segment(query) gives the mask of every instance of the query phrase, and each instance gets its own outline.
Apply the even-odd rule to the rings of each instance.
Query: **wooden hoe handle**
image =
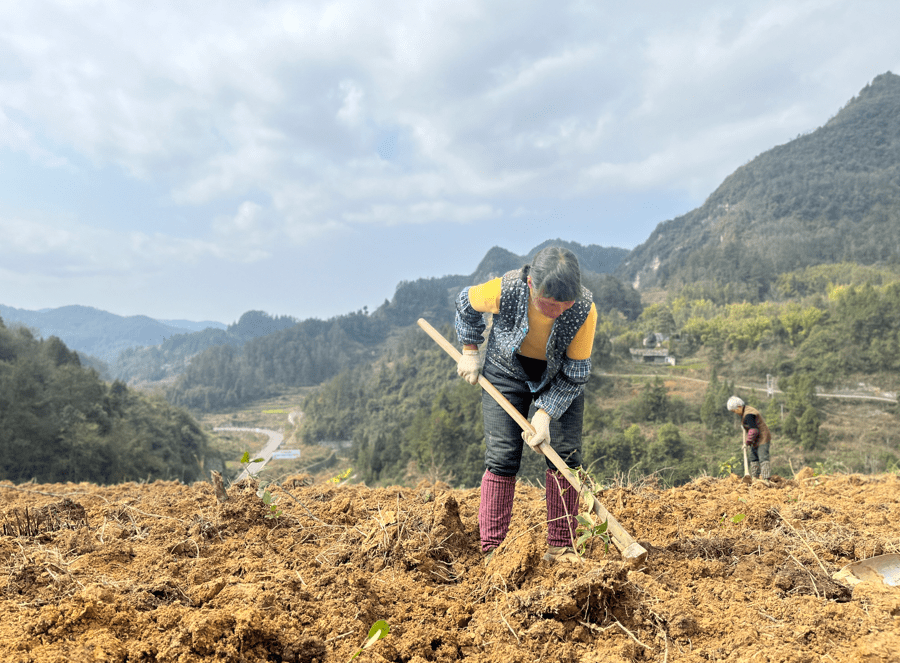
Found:
[[[592,509],[602,521],[607,522],[607,532],[622,555],[629,563],[635,566],[642,564],[646,560],[647,552],[616,520],[590,491],[584,491],[592,500]],[[535,430],[531,424],[483,375],[479,375],[478,383],[513,419],[524,431],[534,434]],[[580,480],[562,460],[555,450],[548,444],[542,444],[538,450],[543,453],[578,492],[582,494],[582,485]],[[420,318],[416,323],[458,363],[461,356],[460,352],[424,319]]]
[[[748,452],[747,447],[742,437],[741,443],[743,454],[744,472],[744,476],[750,476],[749,466],[748,459]]]

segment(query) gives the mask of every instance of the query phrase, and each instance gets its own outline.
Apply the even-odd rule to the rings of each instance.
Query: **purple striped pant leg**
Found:
[[[548,518],[548,546],[573,546],[577,523],[576,518],[579,506],[579,494],[557,470],[546,469],[546,498]]]
[[[510,524],[515,490],[516,476],[504,477],[485,471],[481,485],[481,497],[479,509],[479,525],[482,552],[498,547],[506,537]]]

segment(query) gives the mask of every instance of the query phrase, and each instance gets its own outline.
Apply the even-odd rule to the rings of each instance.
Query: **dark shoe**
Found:
[[[581,563],[582,559],[571,546],[548,546],[548,550],[543,557],[543,561],[552,562]]]

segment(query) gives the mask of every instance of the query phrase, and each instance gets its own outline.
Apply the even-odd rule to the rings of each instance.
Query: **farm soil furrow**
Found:
[[[324,663],[349,661],[378,619],[390,623],[390,633],[361,654],[356,661],[434,662],[767,661],[900,661],[900,588],[864,581],[852,589],[831,579],[847,563],[888,552],[900,552],[900,480],[895,474],[815,476],[807,469],[791,480],[775,478],[771,486],[744,483],[738,478],[702,478],[672,490],[647,485],[607,489],[599,497],[619,521],[650,553],[644,567],[632,569],[597,539],[590,542],[584,565],[551,565],[541,560],[545,545],[543,490],[519,484],[510,536],[486,567],[478,546],[478,491],[424,483],[413,489],[307,484],[305,477],[294,477],[273,490],[283,514],[274,519],[250,480],[231,487],[223,503],[207,483],[0,485],[2,499],[0,660],[12,662],[262,661]]]

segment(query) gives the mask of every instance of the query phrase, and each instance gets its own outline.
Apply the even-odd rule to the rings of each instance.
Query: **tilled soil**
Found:
[[[211,484],[37,485],[2,485],[0,660],[17,662],[108,661],[226,661],[349,662],[377,620],[389,622],[391,632],[360,655],[357,661],[436,662],[635,661],[900,661],[900,588],[865,581],[851,588],[832,579],[832,574],[848,563],[886,552],[900,552],[900,479],[895,476],[814,476],[806,469],[794,479],[746,485],[738,478],[703,478],[673,490],[647,486],[607,489],[599,498],[650,554],[641,568],[628,568],[615,549],[594,538],[581,565],[545,563],[545,508],[542,489],[519,484],[510,536],[487,566],[478,547],[478,490],[453,491],[440,484],[378,489],[322,483],[309,485],[299,476],[273,490],[283,513],[274,519],[250,481],[230,487],[227,501],[219,502]]]

